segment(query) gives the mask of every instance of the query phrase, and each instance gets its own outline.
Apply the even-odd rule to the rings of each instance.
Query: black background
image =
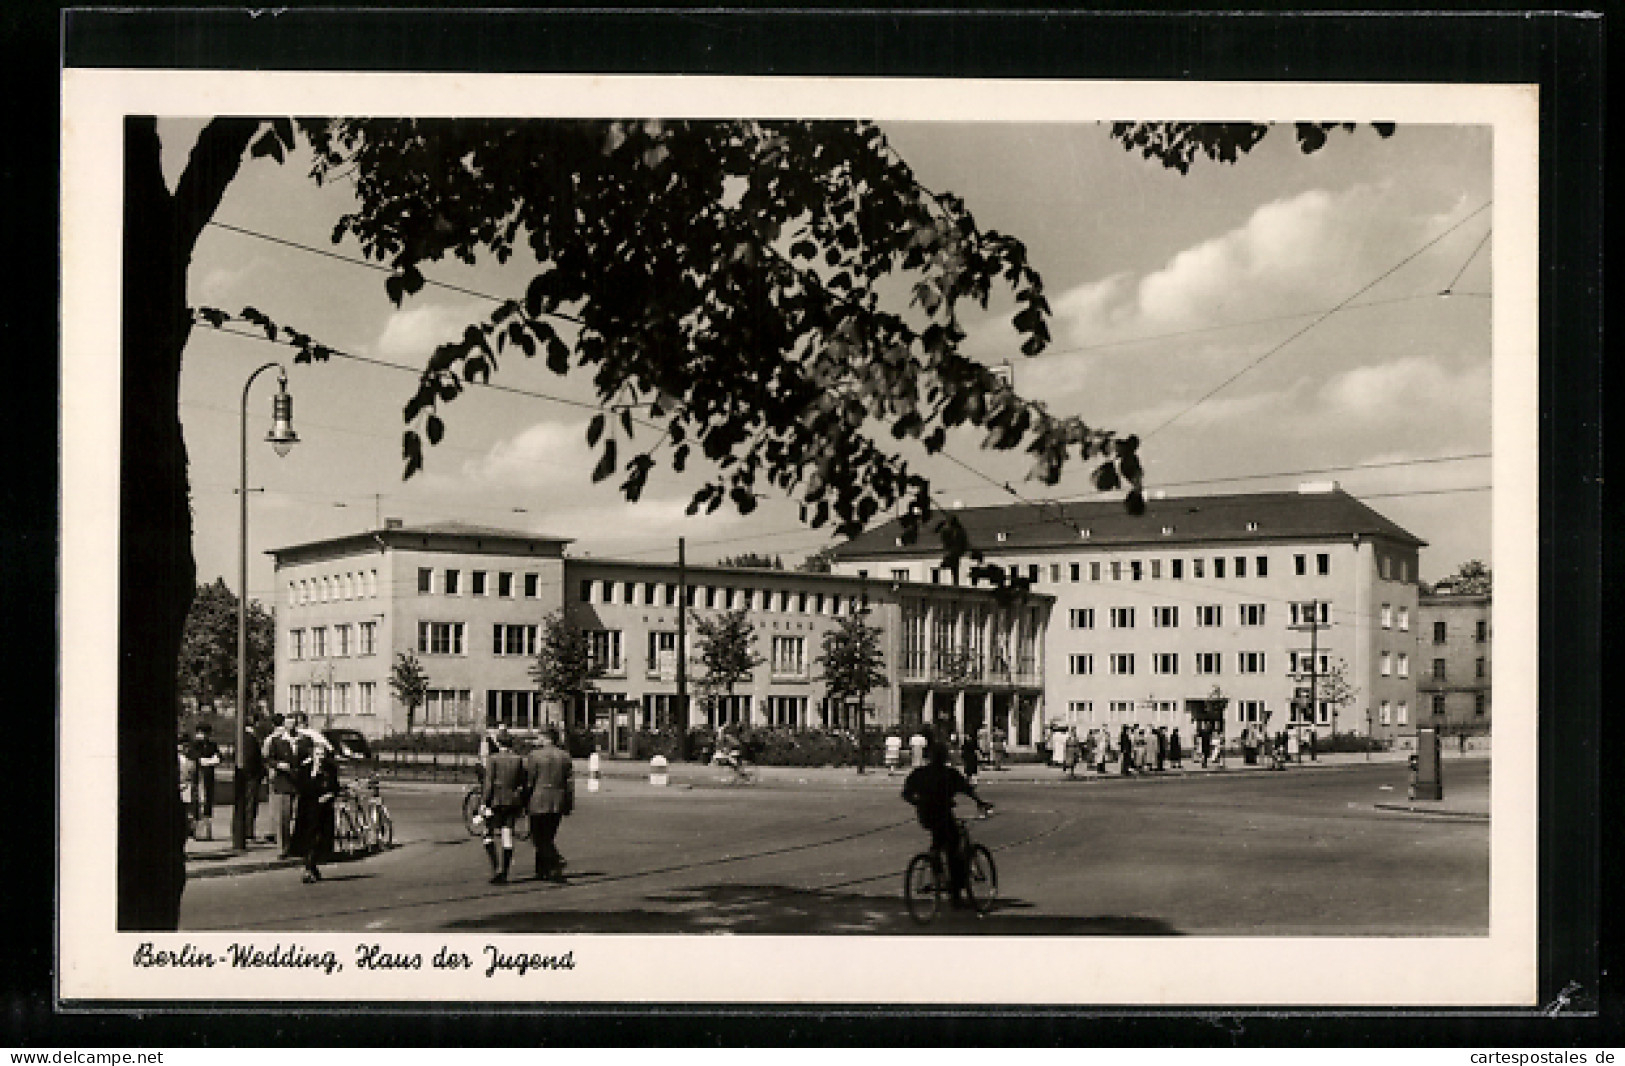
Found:
[[[1602,892],[1618,869],[1618,849],[1599,849],[1599,832],[1614,825],[1598,772],[1619,731],[1600,717],[1604,602],[1620,603],[1602,561],[1602,19],[1506,10],[1479,14],[1337,13],[933,13],[903,9],[850,14],[836,9],[545,13],[383,10],[79,11],[10,4],[0,14],[14,96],[3,166],[11,257],[1,331],[14,444],[23,446],[0,480],[0,592],[6,628],[4,676],[20,684],[5,703],[10,797],[3,894],[10,925],[4,974],[6,1044],[29,1047],[398,1044],[1072,1044],[1087,1049],[1118,1045],[1618,1046],[1619,1003]],[[41,667],[55,633],[56,489],[53,348],[54,275],[27,252],[57,243],[45,205],[55,193],[57,60],[76,66],[220,69],[752,74],[945,77],[1486,82],[1538,83],[1541,91],[1541,580],[1540,1011],[1333,1014],[1232,1011],[941,1010],[696,1008],[374,1007],[362,1014],[300,1004],[200,1008],[65,1010],[53,1002],[53,819],[44,798],[55,784],[54,690]],[[979,965],[971,944],[963,964]]]

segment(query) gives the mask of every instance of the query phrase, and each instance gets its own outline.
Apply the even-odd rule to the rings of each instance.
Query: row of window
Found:
[[[458,656],[467,655],[465,622],[419,621],[417,647],[418,654]],[[769,665],[774,678],[803,678],[808,674],[807,637],[790,635],[772,635],[770,645]],[[622,676],[626,671],[622,630],[584,630],[590,660],[606,674]],[[537,654],[539,627],[533,624],[492,624],[492,654],[499,657],[530,657]],[[678,639],[676,630],[650,631],[647,635],[647,670],[652,675],[675,673]]]
[[[348,682],[295,684],[289,686],[288,710],[291,714],[304,713],[314,716],[327,715],[374,715],[378,710],[376,682],[367,681],[353,684]]]
[[[713,609],[840,616],[854,614],[868,605],[866,596],[802,591],[723,587],[707,585],[687,585],[687,606]],[[579,602],[611,605],[676,607],[679,597],[679,585],[669,582],[641,582],[604,579],[582,579],[579,586]]]
[[[1393,629],[1397,617],[1397,628],[1401,631],[1408,631],[1410,627],[1410,615],[1409,608],[1403,604],[1396,609],[1389,603],[1383,603],[1380,607],[1380,626],[1384,629]]]
[[[516,598],[522,594],[523,598],[534,599],[540,595],[540,575],[536,573],[518,573],[505,571],[469,570],[465,584],[463,570],[451,568],[440,571],[427,567],[417,569],[417,590],[419,594],[467,595],[480,597],[493,595],[500,598]]]
[[[1445,716],[1447,712],[1447,697],[1443,694],[1435,694],[1432,698],[1432,712],[1434,716]],[[1483,717],[1487,710],[1487,696],[1482,693],[1475,693],[1474,698],[1474,716]]]
[[[377,622],[372,621],[358,623],[290,629],[289,634],[289,659],[294,660],[374,655],[376,651]]]
[[[1447,623],[1442,620],[1436,620],[1433,625],[1433,644],[1440,645],[1447,643]],[[1474,639],[1476,643],[1486,643],[1488,639],[1487,620],[1478,618],[1475,622]]]
[[[1096,718],[1094,700],[1069,701],[1069,722],[1085,726],[1129,724],[1179,724],[1177,701],[1108,701],[1105,717]],[[1235,721],[1240,724],[1262,724],[1269,718],[1266,700],[1241,700],[1235,702]],[[1289,713],[1288,724],[1330,725],[1331,705],[1323,701],[1314,713],[1308,708],[1293,707]],[[1141,708],[1148,713],[1144,717],[1137,713]]]
[[[1243,651],[1236,653],[1237,672],[1241,674],[1262,674],[1266,672],[1266,657],[1264,652]],[[1222,673],[1222,654],[1218,652],[1201,652],[1191,654],[1195,673],[1201,675],[1216,675]],[[1154,653],[1149,655],[1153,675],[1177,675],[1180,671],[1180,655],[1176,653]],[[1136,655],[1132,653],[1113,653],[1107,656],[1111,675],[1132,676],[1136,671]],[[1074,653],[1069,656],[1069,673],[1073,676],[1088,676],[1094,674],[1094,655],[1090,653]],[[1293,662],[1295,669],[1299,660],[1294,656]]]
[[[1164,563],[1169,579],[1183,580],[1188,570],[1191,580],[1201,580],[1207,578],[1210,562],[1212,578],[1224,579],[1228,574],[1240,579],[1248,576],[1269,577],[1269,555],[1252,556],[1245,555],[1141,560],[1101,560],[1088,562],[1008,564],[1007,573],[1012,580],[1025,580],[1031,585],[1042,584],[1046,578],[1049,583],[1113,580],[1160,580],[1164,575]],[[1331,572],[1331,554],[1318,552],[1313,558],[1313,572],[1318,576],[1329,576]],[[1296,576],[1308,576],[1311,567],[1310,556],[1296,553],[1293,557],[1293,571]],[[930,583],[957,582],[957,575],[940,567],[930,569]],[[892,579],[900,581],[910,581],[910,569],[895,568],[891,570]],[[858,576],[867,577],[869,571],[859,569]]]
[[[1403,652],[1394,654],[1384,650],[1379,653],[1379,672],[1382,677],[1396,676],[1400,678],[1408,678],[1410,674],[1409,654]]]
[[[1435,657],[1432,661],[1432,680],[1439,681],[1444,681],[1448,680],[1447,660]],[[1480,657],[1475,660],[1475,678],[1484,680],[1488,675],[1488,666],[1486,658]]]
[[[1331,604],[1323,601],[1288,604],[1292,626],[1329,625]],[[1224,623],[1223,605],[1196,605],[1191,609],[1195,625],[1200,628],[1222,627]],[[1237,622],[1242,626],[1256,627],[1265,625],[1267,615],[1266,604],[1235,604]],[[1149,612],[1153,628],[1178,628],[1180,624],[1180,607],[1170,606],[1152,606]],[[1134,628],[1136,624],[1136,607],[1111,607],[1109,613],[1110,627],[1116,629]],[[1095,609],[1088,607],[1070,608],[1069,621],[1071,629],[1093,629],[1095,625]]]
[[[378,597],[378,571],[373,569],[292,581],[288,582],[288,605],[296,606],[320,602],[343,601]]]

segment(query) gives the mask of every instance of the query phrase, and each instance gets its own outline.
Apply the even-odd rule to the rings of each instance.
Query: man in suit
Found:
[[[528,755],[525,765],[526,777],[531,790],[528,804],[532,841],[535,846],[536,875],[538,879],[562,880],[565,861],[555,845],[555,839],[562,817],[572,812],[574,801],[573,767],[569,755],[560,747],[556,728],[549,726],[542,731],[538,745]]]
[[[506,728],[499,728],[495,738],[497,749],[486,761],[482,801],[485,824],[484,845],[493,870],[491,884],[506,883],[513,854],[513,821],[522,813],[527,780],[525,763],[513,749],[511,736]],[[499,831],[501,840],[500,862],[497,848],[496,835]]]
[[[285,858],[290,856],[292,821],[297,790],[295,774],[296,756],[291,732],[283,715],[273,715],[274,730],[265,740],[262,751],[264,765],[270,776],[270,788],[275,836],[280,856]]]

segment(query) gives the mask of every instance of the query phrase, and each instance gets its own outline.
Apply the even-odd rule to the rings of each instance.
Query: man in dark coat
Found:
[[[506,883],[513,854],[513,822],[523,809],[526,780],[525,763],[512,748],[512,738],[506,728],[500,728],[496,735],[497,751],[487,758],[482,799],[485,826],[484,845],[493,870],[491,884]],[[500,831],[501,852],[499,861],[496,838]]]
[[[953,813],[955,796],[961,794],[969,796],[984,810],[992,806],[980,799],[968,779],[948,764],[948,747],[939,741],[931,745],[928,764],[912,771],[905,780],[902,797],[915,808],[919,823],[931,833],[932,849],[946,855],[955,908],[968,905],[968,856],[963,853],[958,825]]]
[[[535,872],[538,879],[562,880],[566,861],[555,845],[556,835],[563,817],[572,812],[574,801],[573,765],[567,753],[559,746],[557,732],[550,726],[541,731],[538,744],[525,759],[525,778],[529,789],[528,808],[532,842],[535,847]]]
[[[265,767],[270,776],[270,788],[275,837],[281,857],[287,858],[291,853],[291,839],[292,822],[297,793],[295,754],[292,732],[283,716],[273,715],[274,729],[264,743],[262,750]]]
[[[256,715],[253,725],[245,734],[241,761],[244,780],[240,786],[235,786],[244,803],[243,823],[245,839],[251,841],[255,838],[260,786],[266,771],[262,748],[267,733],[263,726],[264,715]]]

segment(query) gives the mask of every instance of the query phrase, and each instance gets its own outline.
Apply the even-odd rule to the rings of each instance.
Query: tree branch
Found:
[[[244,153],[261,123],[260,119],[238,118],[215,118],[204,127],[191,151],[187,165],[177,185],[174,198],[178,242],[188,258],[201,230],[217,210],[226,190],[239,171]]]

